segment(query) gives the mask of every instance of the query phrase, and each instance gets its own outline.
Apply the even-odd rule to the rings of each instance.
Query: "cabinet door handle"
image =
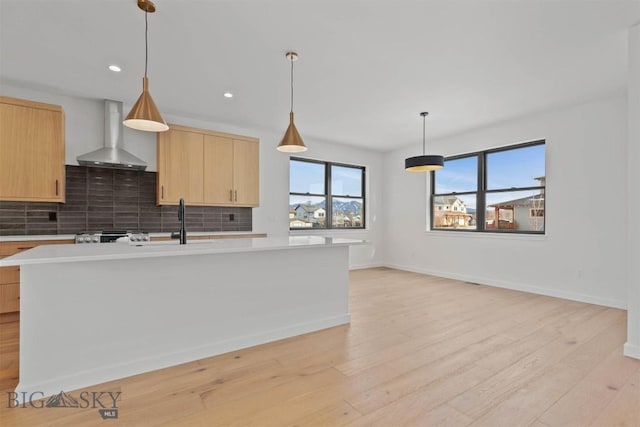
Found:
[[[162,184],[161,189],[161,199],[165,200],[164,199],[164,187]]]
[[[230,201],[233,201],[233,190],[230,189]]]
[[[55,194],[56,196],[59,195],[59,181],[57,178],[55,181]]]
[[[237,198],[237,190],[234,191],[235,197],[235,198],[236,203],[238,199]]]

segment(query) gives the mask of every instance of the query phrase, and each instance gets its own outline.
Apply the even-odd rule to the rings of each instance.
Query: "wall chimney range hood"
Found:
[[[110,100],[105,100],[104,121],[104,147],[94,151],[76,157],[79,166],[96,167],[118,169],[139,170],[141,171],[146,169],[147,163],[123,149],[123,117],[122,102]]]

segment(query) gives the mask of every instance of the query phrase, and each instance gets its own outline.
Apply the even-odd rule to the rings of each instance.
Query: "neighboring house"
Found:
[[[297,219],[290,219],[290,223],[289,227],[292,228],[309,228],[313,227],[313,223],[309,221],[305,220]]]
[[[350,218],[343,213],[339,213],[334,215],[333,225],[336,227],[350,227],[352,226],[352,222]]]
[[[486,229],[516,229],[524,231],[540,231],[544,229],[545,206],[545,194],[544,189],[541,189],[539,194],[511,200],[505,201],[488,206],[486,217]],[[546,186],[546,176],[540,176],[532,179],[539,181],[541,186]]]
[[[294,208],[295,214],[295,218],[300,219],[307,220],[311,221],[314,217],[314,212],[318,209],[315,205],[307,204],[299,204]]]
[[[445,197],[439,200],[434,203],[434,207],[436,211],[446,211],[466,213],[467,208],[465,203],[462,200],[455,196],[448,196],[450,197]]]
[[[326,209],[308,203],[298,205],[290,211],[290,228],[311,227],[315,226],[323,227],[326,222]],[[305,225],[293,225],[292,219],[303,221],[299,224],[305,223]],[[306,225],[307,222],[311,225]],[[293,213],[293,218],[292,217],[292,211]]]
[[[516,229],[528,231],[538,231],[543,230],[545,209],[544,200],[544,192],[537,195],[505,201],[488,206],[486,221],[486,229]],[[495,223],[497,218],[498,224]]]
[[[467,213],[467,209],[466,205],[462,200],[455,196],[447,196],[449,197],[438,198],[434,203],[434,225],[436,228],[451,227],[467,227],[473,224],[473,215]]]

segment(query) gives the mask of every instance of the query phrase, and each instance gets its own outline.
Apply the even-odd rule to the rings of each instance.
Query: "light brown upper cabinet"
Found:
[[[205,130],[172,125],[169,131],[158,134],[158,204],[177,204],[181,196],[189,205],[230,206],[255,207],[259,205],[259,139]]]
[[[203,205],[203,179],[204,175],[203,152],[203,144],[204,136],[200,133],[173,129],[158,134],[157,170],[158,204],[178,204],[180,198],[184,198],[186,203],[193,205]]]
[[[0,201],[32,201],[65,202],[65,165],[65,139],[64,114],[62,107],[53,105],[6,97],[0,97]]]

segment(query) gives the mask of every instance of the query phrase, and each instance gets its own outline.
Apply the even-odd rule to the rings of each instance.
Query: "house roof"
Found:
[[[532,206],[532,202],[534,199],[544,201],[544,196],[537,195],[533,196],[529,196],[522,198],[514,199],[493,204],[487,206],[494,207],[507,205],[522,206]]]
[[[455,196],[444,196],[443,198],[437,199],[436,198],[435,204],[440,205],[451,205],[458,201],[462,204],[464,205],[465,204],[462,200]]]
[[[296,209],[301,208],[307,212],[311,212],[310,213],[314,212],[319,208],[315,206],[307,204],[299,204],[293,209],[298,210]]]
[[[307,220],[298,218],[295,218],[290,220],[290,223],[301,223],[312,224],[312,222]]]

